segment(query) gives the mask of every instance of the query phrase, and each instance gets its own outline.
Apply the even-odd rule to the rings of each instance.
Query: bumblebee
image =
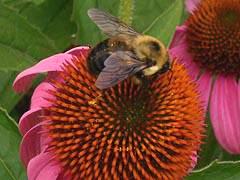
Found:
[[[124,80],[132,76],[132,80],[137,84],[141,84],[143,78],[157,73],[164,73],[169,70],[170,65],[169,60],[169,56],[166,49],[162,43],[157,39],[151,36],[141,34],[137,32],[132,28],[117,18],[101,10],[93,8],[88,10],[89,17],[93,20],[103,33],[107,35],[109,38],[101,42],[94,47],[89,54],[87,58],[88,66],[90,73],[98,76],[95,85],[100,89],[105,89],[111,87]]]

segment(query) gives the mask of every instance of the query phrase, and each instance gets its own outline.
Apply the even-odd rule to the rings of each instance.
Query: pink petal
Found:
[[[187,69],[189,70],[189,74],[195,79],[197,78],[200,72],[200,69],[193,60],[193,59],[192,55],[187,52],[187,45],[185,39],[186,26],[182,25],[184,26],[178,26],[174,35],[168,51],[171,57],[174,58],[178,58],[178,60],[179,62],[184,64]]]
[[[37,155],[41,153],[42,149],[40,141],[42,134],[41,136],[40,132],[42,129],[40,125],[37,125],[31,129],[24,135],[20,148],[20,156],[23,163],[26,167],[31,159]]]
[[[39,117],[39,116],[44,115],[44,110],[43,112],[42,107],[47,107],[51,105],[51,103],[47,100],[45,99],[48,98],[52,99],[55,98],[46,91],[55,88],[50,84],[46,82],[42,82],[39,86],[37,86],[32,96],[31,101],[31,106],[30,110],[24,113],[19,122],[19,129],[22,135],[24,135],[34,126],[41,121]]]
[[[193,151],[193,153],[191,157],[191,158],[193,161],[191,165],[193,166],[188,170],[188,173],[190,173],[195,167],[197,163],[198,157],[197,152],[195,151]]]
[[[64,53],[69,54],[76,56],[84,56],[84,60],[86,57],[83,55],[90,50],[90,47],[88,46],[79,46],[81,47],[76,47],[72,49],[71,49],[68,51]]]
[[[60,165],[56,164],[56,163],[53,159],[53,155],[49,153],[42,153],[32,159],[29,163],[27,170],[28,174],[28,179],[31,180],[56,180],[61,169]]]
[[[199,90],[201,94],[201,98],[203,101],[203,105],[204,111],[207,111],[208,103],[209,98],[210,96],[212,81],[212,76],[209,72],[205,72],[198,80],[197,82],[199,89]]]
[[[192,78],[194,79],[192,80],[196,80],[199,75],[200,71],[201,71],[197,64],[193,61],[193,57],[187,52],[186,51],[186,46],[180,46],[182,47],[177,47],[173,49],[172,48],[172,53],[175,55],[171,56],[177,58],[180,63],[183,64],[184,64]]]
[[[30,86],[32,81],[37,74],[46,72],[57,71],[62,71],[61,65],[66,61],[71,62],[72,58],[72,55],[66,54],[56,54],[56,55],[49,57],[41,61],[35,65],[25,70],[18,75],[15,80],[13,84],[13,88],[14,88],[16,92],[21,93],[26,91]]]
[[[69,62],[72,63],[72,55],[77,56],[83,56],[81,57],[86,58],[85,55],[89,50],[90,48],[86,46],[81,46],[83,47],[77,47],[70,50],[64,53],[57,54],[40,61],[40,62],[33,66],[25,70],[18,75],[13,84],[13,88],[19,93],[25,92],[30,86],[32,81],[37,74],[47,72],[62,71],[61,65],[65,62]]]
[[[184,25],[180,26],[177,26],[176,29],[175,34],[174,32],[173,39],[171,41],[169,48],[170,49],[171,49],[177,46],[182,46],[180,45],[185,44],[185,38],[186,26]]]
[[[210,114],[214,131],[218,141],[224,149],[233,154],[240,154],[240,121],[239,117],[240,107],[240,85],[236,82],[235,77],[229,77],[219,76],[215,82],[212,94],[210,110]]]
[[[185,5],[188,12],[192,13],[197,6],[201,1],[202,0],[185,0]]]
[[[41,108],[33,108],[31,109],[23,114],[24,115],[20,118],[19,125],[19,129],[20,133],[24,136],[29,130],[37,124],[41,122],[41,119],[39,117],[41,114]]]
[[[54,99],[54,97],[48,93],[48,90],[52,90],[56,89],[49,83],[47,82],[43,82],[37,86],[33,93],[31,100],[31,108],[33,108],[46,107],[51,105],[51,103],[47,100],[45,99]]]

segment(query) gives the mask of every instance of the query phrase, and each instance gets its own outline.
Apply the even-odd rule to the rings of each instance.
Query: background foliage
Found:
[[[22,138],[18,131],[17,125],[19,118],[28,108],[32,91],[22,95],[16,94],[12,89],[12,84],[17,74],[21,71],[31,66],[46,57],[54,54],[58,52],[63,52],[72,47],[80,45],[93,45],[106,38],[95,25],[87,16],[87,10],[92,7],[98,7],[115,15],[130,23],[137,31],[154,36],[162,40],[165,45],[168,46],[177,25],[182,24],[187,15],[184,9],[184,4],[183,0],[150,0],[146,1],[138,0],[124,0],[120,1],[116,0],[109,1],[103,0],[0,0],[0,87],[0,179],[8,180],[21,180],[27,179],[25,167],[24,169],[19,158],[19,146]],[[239,156],[233,156],[225,152],[218,144],[214,136],[210,123],[208,123],[208,130],[206,136],[205,142],[199,155],[200,158],[197,166],[187,179],[235,180],[240,179],[240,167]]]

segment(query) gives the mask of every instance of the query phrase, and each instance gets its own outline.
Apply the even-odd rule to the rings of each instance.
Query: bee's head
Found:
[[[160,71],[165,71],[165,72],[169,69],[168,54],[166,49],[162,43],[157,39],[153,37],[143,35],[145,36],[140,36],[140,37],[136,39],[135,51],[137,56],[142,60],[147,62],[149,65],[149,67],[143,70],[144,75],[148,76]]]
[[[162,74],[166,72],[170,69],[170,62],[168,57],[167,60],[165,63],[166,64],[163,64],[161,68],[158,72],[158,73]]]

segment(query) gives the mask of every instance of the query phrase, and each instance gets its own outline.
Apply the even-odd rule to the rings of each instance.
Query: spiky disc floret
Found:
[[[57,98],[50,100],[53,104],[45,109],[49,115],[42,117],[44,121],[45,133],[51,140],[49,143],[49,151],[54,154],[56,161],[60,163],[62,167],[62,173],[74,180],[81,179],[122,179],[126,180],[143,179],[172,179],[176,180],[186,176],[195,163],[194,157],[199,149],[202,142],[204,128],[203,117],[204,115],[196,86],[191,80],[183,66],[176,63],[174,65],[172,71],[151,79],[142,86],[136,85],[129,79],[124,81],[113,87],[103,91],[97,89],[94,84],[97,79],[88,73],[85,60],[80,58],[74,60],[75,67],[69,64],[65,65],[64,71],[61,75],[63,80],[59,82],[56,81],[52,84],[57,88],[53,91],[48,92]]]
[[[200,4],[196,8],[190,16],[186,22],[187,29],[186,38],[188,47],[188,51],[193,55],[194,61],[198,63],[201,67],[205,68],[213,72],[222,73],[226,75],[233,74],[239,77],[240,75],[240,0],[202,0]]]

